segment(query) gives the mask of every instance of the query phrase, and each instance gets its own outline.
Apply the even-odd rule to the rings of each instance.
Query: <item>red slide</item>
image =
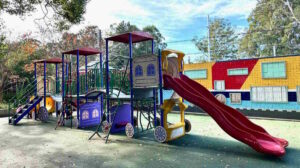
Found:
[[[187,80],[186,77],[182,76],[182,79],[177,78],[173,78],[168,75],[164,75],[164,86],[172,88],[176,92],[185,99],[190,102],[200,107],[209,114],[224,131],[231,136],[236,139],[248,145],[257,151],[263,153],[277,156],[281,156],[285,154],[285,149],[283,148],[287,145],[287,141],[282,139],[278,139],[271,136],[262,128],[256,125],[250,121],[245,117],[240,117],[242,114],[237,111],[240,114],[229,114],[233,111],[231,107],[227,108],[223,106],[220,102],[213,97],[212,100],[211,93],[204,88],[207,91],[203,91],[203,87],[195,89],[190,84],[191,80]],[[193,86],[197,86],[195,85],[192,83]],[[244,120],[247,119],[248,121]]]

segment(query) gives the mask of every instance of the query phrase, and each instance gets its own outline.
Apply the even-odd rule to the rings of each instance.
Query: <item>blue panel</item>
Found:
[[[95,102],[91,103],[86,103],[80,106],[80,119],[79,126],[80,128],[94,126],[99,124],[100,123],[101,115],[101,106],[99,102]]]

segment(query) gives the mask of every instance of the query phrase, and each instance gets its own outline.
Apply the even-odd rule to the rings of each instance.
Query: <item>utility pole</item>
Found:
[[[210,27],[209,14],[207,17],[207,21],[208,35],[208,61],[210,62],[211,61],[211,57],[210,44],[210,29],[209,25]]]

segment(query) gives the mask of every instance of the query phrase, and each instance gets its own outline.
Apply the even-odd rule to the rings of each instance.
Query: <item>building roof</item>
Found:
[[[151,34],[146,32],[138,31],[132,31],[134,32],[130,32],[114,36],[106,38],[106,40],[117,42],[125,43],[129,43],[129,36],[131,33],[132,37],[132,43],[136,43],[149,40],[153,40],[153,38]]]
[[[94,48],[85,47],[83,48],[79,48],[77,49],[64,52],[62,53],[64,54],[68,54],[77,55],[78,50],[79,51],[79,55],[81,55],[85,56],[99,54],[100,52],[100,51]]]
[[[62,59],[57,57],[55,57],[53,58],[45,59],[34,61],[34,63],[42,63],[46,62],[48,64],[58,64],[62,63]]]

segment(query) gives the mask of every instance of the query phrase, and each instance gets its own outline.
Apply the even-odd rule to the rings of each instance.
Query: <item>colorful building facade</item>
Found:
[[[288,111],[289,112],[293,111],[300,112],[300,56],[283,56],[279,57],[272,57],[248,59],[225,61],[189,64],[184,65],[185,74],[203,85],[215,95],[226,97],[226,104],[235,108],[241,109],[268,110]]]

